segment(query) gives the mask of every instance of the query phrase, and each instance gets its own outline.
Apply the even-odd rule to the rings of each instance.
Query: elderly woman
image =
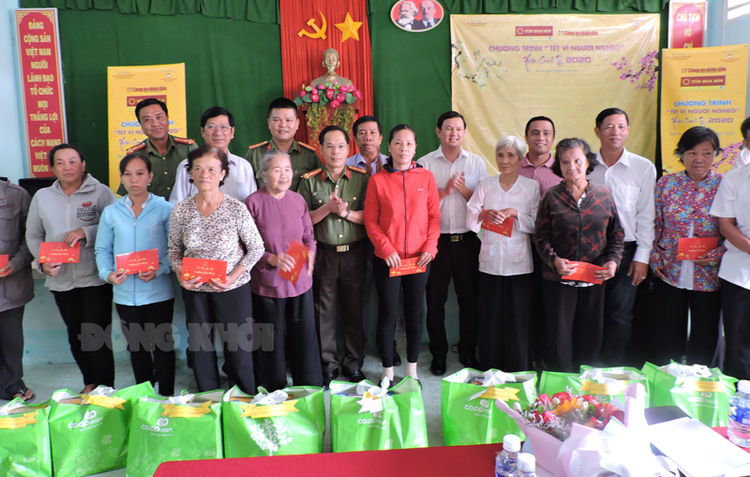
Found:
[[[312,276],[316,246],[312,224],[306,203],[302,196],[290,190],[293,173],[289,155],[278,150],[270,150],[263,155],[260,164],[260,172],[265,186],[245,199],[245,203],[259,230],[265,245],[265,252],[252,271],[251,290],[256,323],[270,324],[273,330],[273,346],[269,348],[258,348],[254,354],[256,383],[270,391],[287,387],[286,370],[288,360],[294,385],[322,385],[322,375],[312,292]],[[310,251],[295,282],[282,278],[279,271],[290,272],[295,266],[295,258],[287,253],[293,240],[306,246]]]
[[[125,196],[105,208],[100,220],[95,249],[99,277],[113,285],[114,301],[128,345],[131,363],[136,383],[147,381],[158,382],[160,394],[167,396],[174,394],[175,367],[175,356],[171,330],[174,302],[174,292],[171,277],[171,268],[167,255],[167,241],[169,218],[173,206],[163,198],[149,192],[148,187],[153,178],[152,166],[149,158],[144,153],[133,153],[125,156],[120,162],[121,183],[127,192]],[[131,274],[116,265],[116,255],[152,249],[158,250],[158,270],[149,270]]]
[[[35,396],[33,391],[26,386],[23,380],[23,371],[22,362],[24,345],[22,323],[25,305],[34,297],[34,288],[30,265],[32,258],[24,239],[24,226],[27,216],[31,199],[24,189],[5,180],[0,180],[0,258],[2,262],[0,266],[0,399],[9,400],[18,397],[26,401],[32,400]]]
[[[659,298],[654,305],[651,333],[653,344],[650,348],[654,362],[662,363],[672,359],[679,361],[686,353],[688,362],[711,365],[718,341],[721,304],[718,270],[725,247],[720,242],[719,219],[709,214],[709,210],[721,182],[721,175],[711,170],[713,160],[720,151],[719,138],[713,130],[699,125],[685,131],[678,142],[675,152],[685,166],[685,170],[663,176],[657,183],[655,195],[655,239],[650,258],[650,265],[655,275],[654,291]],[[717,245],[694,259],[686,259],[678,256],[678,246],[680,239],[697,237],[717,239]],[[690,332],[688,341],[688,310],[690,310]]]
[[[229,172],[227,155],[222,151],[206,144],[188,154],[188,168],[191,180],[196,186],[198,193],[176,204],[170,218],[168,241],[168,256],[183,289],[188,331],[188,352],[192,354],[193,367],[198,389],[202,391],[217,389],[220,385],[216,354],[213,347],[214,328],[219,331],[224,346],[225,366],[231,385],[236,384],[245,392],[254,394],[256,389],[253,369],[252,310],[250,288],[251,270],[264,253],[263,243],[256,226],[245,205],[218,190]],[[205,281],[199,276],[184,280],[182,274],[184,257],[226,261],[226,281],[221,281],[215,278]]]
[[[602,341],[604,296],[604,285],[563,278],[577,271],[577,262],[587,262],[603,268],[594,272],[593,281],[604,281],[613,277],[621,259],[624,245],[624,233],[619,221],[614,201],[608,188],[589,182],[586,175],[592,168],[592,152],[585,140],[577,138],[567,138],[560,141],[556,148],[553,172],[564,178],[561,183],[548,189],[540,203],[536,222],[535,245],[544,264],[545,334],[545,362],[553,369],[575,372],[582,363],[593,363],[598,360]]]
[[[26,239],[29,249],[38,261],[41,242],[65,242],[70,248],[80,243],[79,263],[48,263],[38,264],[38,270],[47,275],[45,286],[51,290],[60,313],[66,325],[71,352],[83,376],[84,387],[80,393],[88,393],[99,385],[114,386],[114,363],[112,349],[105,344],[109,341],[105,335],[111,324],[112,286],[99,278],[94,255],[94,248],[100,216],[104,208],[116,199],[110,189],[85,171],[86,163],[82,151],[74,145],[63,143],[52,148],[48,154],[49,163],[57,180],[49,187],[39,190],[32,199],[26,224]]]
[[[506,136],[496,144],[496,161],[500,175],[486,178],[479,184],[467,205],[467,227],[479,233],[483,220],[495,225],[501,225],[507,220],[513,220],[511,235],[507,236],[491,230],[481,230],[481,247],[479,257],[478,309],[480,334],[478,344],[480,369],[496,368],[511,371],[527,370],[529,366],[529,313],[532,300],[532,282],[533,262],[531,252],[531,240],[540,197],[539,185],[536,181],[519,175],[519,168],[526,151],[526,143],[516,136]]]
[[[440,231],[440,219],[439,198],[434,175],[412,160],[416,151],[416,134],[409,125],[401,124],[391,129],[388,146],[390,154],[386,165],[370,179],[365,201],[364,220],[367,232],[375,251],[374,274],[379,300],[378,338],[383,368],[383,376],[393,381],[394,375],[393,365],[395,324],[398,317],[399,294],[402,286],[407,340],[407,358],[406,375],[418,378],[417,367],[423,325],[422,321],[425,288],[429,272],[429,264],[437,253],[437,243]],[[416,265],[428,268],[426,272],[407,275],[390,277],[388,270],[402,266],[402,259],[416,258]]]

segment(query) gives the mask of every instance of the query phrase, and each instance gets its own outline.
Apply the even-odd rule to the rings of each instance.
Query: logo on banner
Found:
[[[444,17],[444,8],[438,1],[432,0],[402,0],[395,3],[392,8],[390,14],[391,19],[395,26],[404,31],[411,32],[423,32],[431,30],[441,23]]]

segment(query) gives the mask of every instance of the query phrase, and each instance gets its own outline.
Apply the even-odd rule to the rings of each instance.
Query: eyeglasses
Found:
[[[204,129],[210,132],[212,132],[218,129],[222,132],[228,132],[232,127],[228,125],[220,125],[210,124],[206,126],[205,125]]]

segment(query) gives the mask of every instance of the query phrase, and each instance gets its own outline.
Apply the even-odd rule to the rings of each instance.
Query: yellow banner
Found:
[[[503,388],[491,387],[478,397],[489,399],[500,399],[505,401],[514,400],[518,401],[520,399],[516,396],[521,389],[511,388]]]
[[[162,405],[164,410],[161,415],[162,416],[170,417],[197,418],[202,417],[207,414],[212,412],[211,405],[214,403],[211,401],[207,401],[196,407],[184,405],[172,404],[166,404]]]
[[[585,393],[599,395],[606,395],[610,396],[619,394],[625,391],[628,383],[627,381],[619,381],[607,383],[600,383],[590,380],[583,380],[581,388],[581,393]]]
[[[741,145],[740,125],[745,116],[748,58],[748,44],[729,46],[681,49],[665,49],[662,53],[663,66],[661,104],[661,142],[663,169],[669,173],[685,169],[673,152],[682,133],[694,126],[707,126],[718,134],[723,152],[713,165],[720,173],[730,169]]]
[[[8,417],[0,418],[0,429],[18,429],[26,427],[27,425],[37,423],[36,416],[39,411],[33,411],[35,412],[26,413],[20,416],[14,417]]]
[[[163,65],[108,67],[108,129],[109,151],[109,186],[115,192],[119,186],[119,162],[125,154],[126,150],[146,138],[135,115],[135,106],[141,100],[152,97],[162,100],[168,105],[170,123],[169,134],[187,138],[185,75],[185,63]]]
[[[290,413],[298,412],[298,410],[295,406],[298,400],[290,400],[279,404],[269,405],[258,405],[254,404],[242,405],[240,406],[243,411],[240,417],[249,417],[253,419],[272,417],[284,416]]]
[[[119,397],[113,396],[105,396],[97,395],[83,394],[81,397],[82,404],[90,404],[110,409],[116,409],[124,410],[123,404],[127,402],[126,400]]]
[[[494,144],[504,135],[524,136],[525,123],[533,116],[542,115],[550,117],[556,124],[556,140],[575,135],[588,140],[595,151],[600,145],[594,133],[595,117],[602,110],[609,107],[623,108],[630,116],[631,130],[626,147],[633,152],[653,159],[656,147],[657,60],[660,18],[655,14],[638,15],[451,15],[452,71],[452,101],[454,109],[465,114],[469,121],[464,147],[485,157],[489,170],[497,172],[494,157]]]

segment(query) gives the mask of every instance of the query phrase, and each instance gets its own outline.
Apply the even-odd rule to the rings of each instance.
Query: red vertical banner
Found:
[[[19,60],[24,110],[24,118],[29,158],[29,169],[31,177],[48,177],[52,175],[47,159],[47,153],[53,146],[65,142],[67,138],[57,16],[57,9],[18,9],[14,12],[19,49]]]
[[[292,100],[304,84],[308,86],[313,79],[326,75],[326,69],[322,66],[323,52],[329,48],[337,49],[341,63],[336,74],[351,80],[356,88],[361,91],[362,97],[355,105],[361,115],[373,113],[371,50],[366,4],[366,0],[310,0],[303,2],[296,0],[280,0],[281,47],[284,95]]]
[[[700,48],[704,46],[705,38],[707,4],[705,0],[694,0],[692,1],[670,1],[668,41],[669,48]]]

